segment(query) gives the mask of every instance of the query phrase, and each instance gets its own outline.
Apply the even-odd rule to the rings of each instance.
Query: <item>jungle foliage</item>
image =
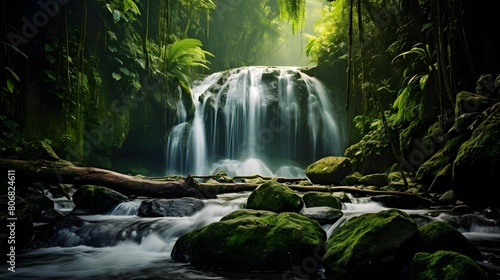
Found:
[[[361,136],[370,137],[363,142],[373,143],[373,135],[379,135],[378,142],[385,143],[389,142],[395,157],[400,158],[411,148],[408,143],[427,137],[427,128],[437,122],[441,130],[448,131],[454,117],[453,110],[456,96],[462,89],[473,92],[480,75],[491,73],[495,75],[499,70],[499,55],[494,51],[495,45],[487,38],[500,27],[493,20],[494,16],[479,5],[463,1],[445,0],[426,0],[396,1],[374,0],[369,1],[353,0],[336,0],[325,8],[323,17],[315,24],[315,34],[309,36],[307,53],[311,59],[319,65],[327,68],[340,63],[347,65],[346,76],[346,107],[354,126],[351,130],[351,143],[359,141]],[[360,154],[381,153],[380,149],[373,150],[372,146],[358,144],[359,150],[353,153]],[[381,127],[372,125],[374,120],[379,119],[385,133],[372,133]],[[357,127],[361,133],[355,137]]]

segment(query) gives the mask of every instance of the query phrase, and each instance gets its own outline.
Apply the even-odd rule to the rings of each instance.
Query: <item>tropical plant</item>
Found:
[[[209,61],[205,58],[212,55],[210,52],[203,50],[201,41],[196,39],[183,39],[163,48],[167,48],[168,50],[160,52],[166,56],[160,58],[164,60],[166,65],[165,71],[166,78],[171,82],[175,84],[179,84],[187,87],[191,85],[191,81],[194,76],[193,68],[199,67],[205,69],[209,69],[208,65]]]

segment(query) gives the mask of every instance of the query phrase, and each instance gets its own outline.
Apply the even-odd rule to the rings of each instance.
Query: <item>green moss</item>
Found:
[[[390,209],[376,213],[368,213],[352,218],[334,232],[328,241],[326,247],[327,251],[323,261],[325,268],[327,274],[340,279],[363,279],[372,276],[375,278],[401,269],[410,261],[414,251],[414,244],[418,239],[418,230],[416,224],[407,213],[397,209]]]
[[[317,222],[295,213],[288,212],[278,214],[273,212],[245,209],[236,211],[224,217],[218,222],[188,233],[180,237],[176,243],[172,252],[172,257],[177,260],[184,261],[190,261],[192,265],[213,268],[219,268],[232,270],[249,271],[284,270],[288,269],[294,264],[299,263],[309,256],[313,256],[315,251],[322,247],[326,237],[326,233]]]
[[[287,186],[274,181],[267,181],[254,190],[247,199],[247,209],[266,210],[278,213],[281,212],[299,212],[303,206],[303,201],[296,193]]]
[[[478,280],[487,279],[487,275],[475,262],[475,261],[468,257],[455,252],[447,251],[438,251],[432,254],[421,252],[415,254],[411,268],[410,276],[409,280],[467,280],[471,279]]]
[[[342,202],[335,196],[330,193],[316,192],[307,192],[302,198],[307,208],[308,207],[314,207],[327,206],[338,209],[342,209]]]
[[[322,184],[329,185],[333,184],[337,185],[340,184],[345,177],[352,172],[352,165],[350,159],[346,157],[328,156],[317,161],[308,166],[306,170],[306,175],[313,183],[318,184]]]
[[[471,258],[479,260],[482,259],[482,254],[463,234],[446,222],[438,221],[434,221],[419,227],[420,237],[423,251],[431,253],[441,250],[452,251],[466,255]]]

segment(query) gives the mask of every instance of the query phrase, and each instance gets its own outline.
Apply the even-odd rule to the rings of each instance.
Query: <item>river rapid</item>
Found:
[[[146,218],[137,216],[141,198],[120,204],[106,215],[83,215],[79,217],[86,221],[85,226],[61,230],[42,247],[26,250],[18,254],[15,273],[5,273],[6,268],[1,270],[0,279],[221,279],[290,279],[289,274],[280,272],[263,274],[239,273],[199,269],[186,264],[174,261],[169,255],[178,237],[187,232],[218,221],[227,214],[245,207],[249,192],[237,193],[219,195],[217,199],[204,200],[205,206],[193,215],[185,217],[172,217]],[[480,214],[465,216],[452,215],[447,210],[429,209],[423,210],[403,210],[410,214],[419,226],[436,219],[455,224],[460,223],[459,230],[481,250],[491,260],[500,254],[500,227]],[[327,224],[323,227],[328,236],[348,219],[364,213],[372,213],[388,209],[367,198],[355,198],[351,196],[352,203],[344,203],[342,211],[345,215],[334,224]],[[54,199],[56,209],[69,213],[74,205],[64,198]],[[488,261],[480,263],[485,268],[500,271],[500,267]],[[312,279],[323,279],[321,268]],[[44,224],[35,224],[37,228]]]

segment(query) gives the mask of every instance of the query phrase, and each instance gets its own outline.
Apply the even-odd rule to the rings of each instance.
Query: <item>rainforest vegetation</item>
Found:
[[[0,168],[2,172],[0,250],[10,273],[17,269],[16,279],[106,279],[189,279],[235,277],[249,279],[354,279],[499,279],[500,161],[500,48],[498,11],[490,1],[437,0],[0,0]]]
[[[284,27],[307,42],[305,51],[311,63],[309,73],[343,90],[348,117],[350,149],[345,153],[358,157],[362,167],[372,155],[384,154],[390,163],[404,164],[415,147],[415,140],[429,138],[432,132],[449,130],[453,124],[457,94],[463,91],[475,92],[478,86],[489,92],[496,86],[499,64],[498,43],[494,40],[500,26],[488,1],[473,2],[454,0],[372,0],[368,1],[352,0],[320,1],[324,9],[311,34],[302,33],[306,16],[306,0],[191,0],[169,1],[139,0],[84,0],[80,1],[44,0],[38,1],[1,1],[0,6],[1,33],[0,44],[1,101],[0,122],[2,132],[0,151],[2,157],[18,157],[27,143],[39,140],[51,145],[58,156],[82,166],[96,166],[133,174],[156,175],[163,173],[165,134],[171,129],[178,98],[189,98],[191,84],[198,78],[211,73],[236,67],[252,65],[274,55],[283,40]]]

